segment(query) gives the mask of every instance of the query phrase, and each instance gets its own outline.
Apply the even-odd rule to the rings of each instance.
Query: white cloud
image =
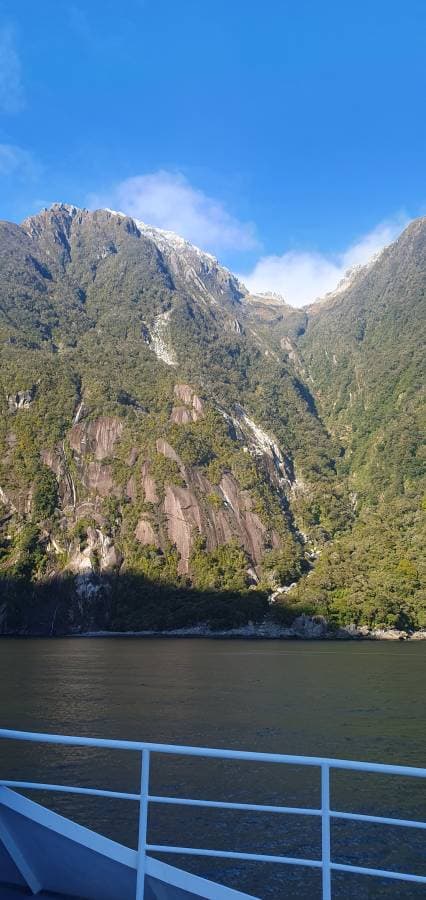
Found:
[[[16,46],[15,35],[14,30],[11,25],[4,25],[0,27],[0,111],[4,113],[15,113],[20,111],[24,105],[24,96],[21,72],[21,65]]]
[[[275,292],[281,294],[288,303],[296,307],[300,307],[315,300],[336,288],[349,268],[359,265],[364,265],[385,246],[394,240],[408,221],[405,216],[399,215],[393,219],[383,222],[339,254],[323,254],[318,252],[300,251],[289,251],[280,256],[274,255],[261,257],[251,271],[239,276],[245,285],[254,293],[267,292]]]
[[[15,176],[32,179],[37,177],[40,171],[40,167],[30,152],[18,146],[10,144],[0,144],[0,176]]]
[[[255,249],[259,246],[254,227],[251,223],[241,222],[229,213],[222,202],[211,197],[191,185],[183,174],[162,170],[153,173],[133,177],[119,183],[105,196],[90,196],[89,207],[104,206],[121,211],[148,224],[176,232],[202,248],[215,252],[226,249],[242,251]]]

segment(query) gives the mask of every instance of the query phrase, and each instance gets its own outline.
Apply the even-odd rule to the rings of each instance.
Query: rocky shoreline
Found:
[[[227,628],[211,628],[205,623],[169,629],[121,630],[114,630],[96,626],[96,618],[91,624],[82,622],[57,627],[53,617],[50,627],[42,626],[33,622],[17,628],[7,628],[2,625],[0,615],[0,637],[39,638],[49,637],[58,638],[72,637],[77,638],[121,637],[136,638],[186,638],[252,640],[365,641],[417,641],[426,640],[426,628],[415,631],[408,631],[391,628],[372,628],[351,624],[345,627],[334,627],[321,616],[309,616],[301,613],[290,625],[283,625],[274,620],[272,616],[268,616],[261,622],[256,623],[251,621],[244,625]]]
[[[370,629],[366,626],[350,625],[346,628],[332,629],[323,618],[302,615],[295,620],[290,627],[281,626],[271,621],[266,621],[261,624],[250,623],[242,627],[220,630],[214,630],[205,625],[198,625],[184,628],[167,630],[119,631],[97,630],[81,632],[71,632],[53,636],[91,638],[103,637],[156,638],[208,638],[258,640],[294,640],[333,641],[416,641],[426,640],[426,629],[411,632],[395,629]],[[9,636],[35,636],[29,634]]]

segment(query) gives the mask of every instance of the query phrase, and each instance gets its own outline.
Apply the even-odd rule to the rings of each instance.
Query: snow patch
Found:
[[[211,303],[218,305],[218,301],[208,289],[197,271],[198,267],[204,267],[208,270],[217,268],[231,276],[230,271],[219,265],[215,256],[201,249],[174,232],[155,227],[135,218],[130,217],[135,224],[139,232],[153,241],[161,253],[165,255],[173,272],[184,277],[187,282],[193,284],[200,291],[202,299],[206,299]],[[125,214],[106,207],[105,211],[112,215],[123,218]]]
[[[387,245],[379,250],[369,259],[367,263],[359,263],[351,267],[347,270],[342,278],[334,289],[321,296],[314,301],[315,304],[331,300],[339,296],[352,286],[357,280],[359,275],[365,275],[377,262],[387,248]]]
[[[168,250],[172,248],[176,249],[180,251],[185,250],[189,250],[193,252],[200,258],[207,258],[216,263],[217,261],[214,256],[202,250],[174,232],[158,228],[147,224],[135,218],[133,220],[140,231],[151,237],[160,248]]]

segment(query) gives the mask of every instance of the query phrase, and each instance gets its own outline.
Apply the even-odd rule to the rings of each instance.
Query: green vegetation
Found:
[[[248,561],[246,553],[236,543],[229,543],[209,552],[206,551],[206,540],[201,537],[195,540],[193,553],[190,560],[190,567],[193,577],[195,587],[202,590],[213,589],[223,592],[225,591],[240,592],[244,591],[249,585],[249,579],[247,571]]]
[[[54,515],[58,502],[58,485],[57,480],[52,471],[44,465],[34,479],[32,503],[32,514],[35,521],[44,520]]]
[[[43,572],[45,561],[45,557],[42,546],[39,539],[39,533],[37,527],[32,524],[26,524],[20,531],[17,537],[16,545],[17,553],[17,559],[12,569],[12,573],[15,578],[26,581],[31,580],[36,580]]]
[[[418,220],[407,229],[397,243],[383,253],[373,268],[361,273],[340,299],[324,304],[322,309],[310,318],[300,346],[316,386],[320,409],[328,426],[344,445],[346,451],[337,464],[339,477],[346,480],[354,502],[352,530],[324,550],[312,575],[298,586],[299,595],[337,622],[414,628],[423,627],[426,621],[425,574],[423,559],[425,536],[425,518],[421,503],[425,492],[424,439],[424,380],[426,249],[425,220]]]
[[[306,604],[317,613],[337,625],[347,625],[351,623],[373,627],[392,627],[411,630],[426,627],[426,609],[424,545],[425,539],[424,512],[413,509],[411,498],[396,500],[386,508],[385,515],[377,509],[363,509],[352,532],[339,538],[325,549],[309,576],[302,579],[291,593],[292,600]]]

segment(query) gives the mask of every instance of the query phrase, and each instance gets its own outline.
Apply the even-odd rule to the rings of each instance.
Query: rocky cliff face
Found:
[[[135,446],[127,453],[125,420],[112,416],[100,416],[73,424],[61,442],[51,449],[41,451],[42,463],[54,473],[58,487],[58,496],[62,517],[57,519],[50,534],[50,567],[56,569],[55,556],[68,556],[64,570],[77,574],[116,571],[127,561],[120,549],[123,537],[120,529],[112,528],[107,516],[105,499],[127,507],[120,515],[121,523],[129,518],[129,509],[138,516],[133,535],[139,545],[165,552],[169,544],[177,549],[177,574],[191,577],[191,557],[197,536],[204,538],[207,553],[234,541],[246,551],[249,580],[256,583],[259,579],[263,557],[268,549],[280,549],[280,534],[257,511],[252,491],[243,488],[231,471],[224,470],[216,484],[208,478],[202,466],[185,464],[172,445],[163,438],[158,438],[148,451],[145,445]],[[282,504],[287,503],[286,491],[292,486],[282,454],[274,440],[248,420],[247,435],[252,442],[251,449],[247,447],[243,430],[238,425],[238,436],[235,441],[241,443],[247,454],[254,454],[267,485]],[[189,384],[176,383],[172,396],[185,405],[171,408],[170,423],[182,431],[205,416],[206,404]],[[24,501],[25,508],[31,509],[31,487]],[[236,423],[245,421],[242,410],[238,407]],[[172,464],[170,469],[160,463],[161,459]]]

